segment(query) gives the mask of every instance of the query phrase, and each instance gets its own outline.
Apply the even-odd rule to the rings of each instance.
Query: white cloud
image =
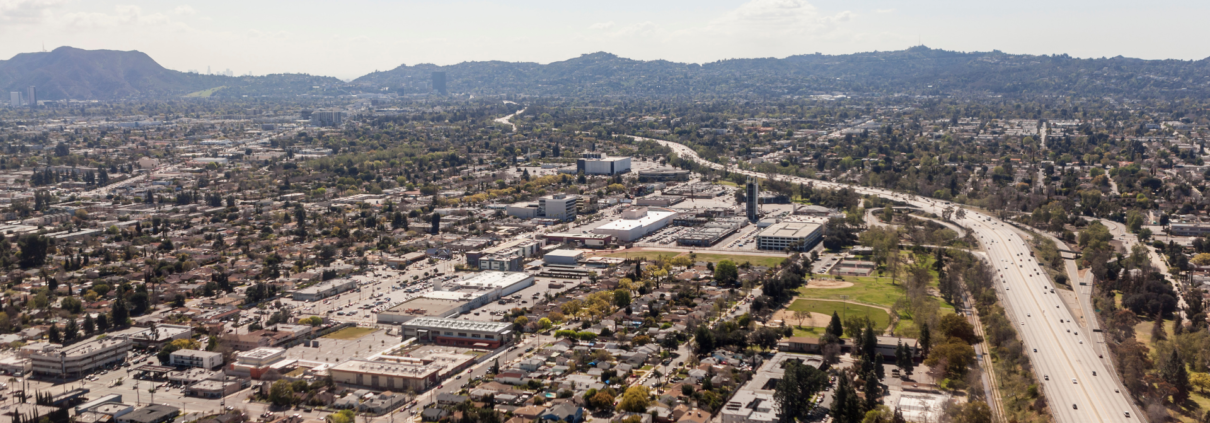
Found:
[[[69,27],[80,29],[100,29],[118,27],[163,25],[172,24],[178,27],[182,24],[175,23],[166,15],[162,13],[156,13],[144,14],[140,6],[128,5],[117,5],[113,13],[69,13],[62,16],[63,23]]]
[[[604,30],[612,28],[616,25],[612,20],[607,22],[603,22],[595,23],[590,26],[590,29],[597,30]]]
[[[615,37],[649,36],[655,33],[658,29],[658,25],[650,21],[647,21],[622,27],[608,35]]]
[[[839,23],[850,21],[854,15],[847,10],[829,16],[821,14],[815,6],[802,0],[751,0],[741,6],[710,22],[707,27],[707,31],[731,35],[739,35],[756,38],[771,38],[808,35],[821,35],[834,31]]]
[[[181,5],[174,9],[173,13],[177,15],[193,15],[197,13],[195,9],[190,6],[186,5]]]
[[[889,8],[887,9],[877,9],[876,8],[875,13],[882,14],[889,14],[895,12],[895,8]]]
[[[42,21],[50,16],[50,9],[63,4],[64,0],[0,0],[0,23],[36,23]]]

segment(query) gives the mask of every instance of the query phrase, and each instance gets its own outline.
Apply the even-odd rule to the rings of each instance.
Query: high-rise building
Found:
[[[559,219],[565,221],[575,221],[577,213],[577,206],[580,199],[579,195],[557,194],[539,197],[538,208],[538,214],[545,217],[553,219]]]
[[[10,92],[10,106],[16,108],[22,105],[21,97],[21,93],[16,91],[12,91],[14,92]]]
[[[37,94],[35,86],[31,86],[27,88],[26,100],[28,105],[32,108],[36,108],[38,105]]]
[[[446,72],[432,72],[431,79],[432,89],[436,92],[442,94],[447,94],[446,76]]]
[[[342,125],[344,117],[344,111],[314,111],[310,113],[310,120],[312,125],[324,127],[337,127]]]
[[[752,222],[756,222],[759,218],[759,185],[757,179],[748,179],[745,189],[746,201],[746,208],[747,218]]]

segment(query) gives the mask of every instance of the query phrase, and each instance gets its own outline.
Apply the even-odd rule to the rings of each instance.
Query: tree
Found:
[[[61,335],[57,325],[52,324],[49,328],[47,333],[49,342],[52,343],[62,343]]]
[[[986,402],[971,401],[961,405],[956,405],[945,411],[952,423],[993,423],[990,409]]]
[[[591,410],[606,410],[613,406],[614,396],[604,391],[599,391],[589,398],[587,404]]]
[[[628,307],[631,303],[631,296],[630,292],[624,289],[619,289],[614,291],[614,303],[616,307],[623,308]]]
[[[926,323],[921,324],[919,340],[921,350],[924,356],[926,356],[929,354],[931,346],[931,334],[929,325]]]
[[[270,387],[269,400],[273,405],[280,407],[291,405],[294,400],[294,391],[291,383],[283,379],[275,381]]]
[[[18,263],[21,268],[25,269],[41,267],[45,264],[48,250],[50,243],[50,239],[40,235],[26,235],[18,238],[18,245],[20,252],[18,259]]]
[[[1189,378],[1190,386],[1198,388],[1198,392],[1204,394],[1210,386],[1210,373],[1205,373],[1196,372],[1190,373]]]
[[[957,338],[949,338],[946,342],[933,347],[924,364],[930,366],[937,373],[944,377],[955,379],[965,375],[968,368],[974,362],[975,352],[972,346]]]
[[[880,401],[882,394],[882,388],[877,377],[871,373],[864,374],[865,384],[864,388],[865,398],[864,410],[872,410],[876,408]]]
[[[774,396],[779,408],[778,418],[780,422],[792,422],[796,419],[805,420],[810,411],[804,398],[811,398],[823,388],[828,383],[828,374],[814,367],[802,364],[792,360],[786,362],[784,377],[775,385]]]
[[[99,313],[96,322],[98,331],[104,332],[108,330],[111,326],[109,317],[103,313]]]
[[[1160,369],[1160,375],[1161,379],[1171,384],[1175,391],[1172,396],[1173,404],[1183,404],[1188,400],[1191,387],[1190,379],[1184,359],[1180,354],[1178,348],[1173,348],[1168,358],[1163,363]]]
[[[847,373],[842,373],[838,381],[830,411],[833,421],[837,423],[856,423],[861,422],[863,415],[858,397],[850,379]]]
[[[83,321],[83,329],[86,335],[92,335],[96,330],[96,325],[94,320],[91,316],[91,314],[85,314]]]
[[[829,324],[826,329],[826,333],[830,334],[834,336],[838,339],[842,337],[844,332],[844,328],[841,320],[838,314],[834,311]]]
[[[1205,266],[1210,265],[1210,253],[1199,253],[1193,257],[1190,261],[1194,264],[1201,266]]]
[[[114,302],[111,308],[111,321],[115,327],[122,327],[126,326],[129,319],[129,311],[125,302],[125,300],[119,298],[118,300]]]
[[[715,266],[714,273],[714,280],[718,282],[721,285],[725,285],[734,284],[738,279],[738,269],[735,263],[730,260],[722,260]]]
[[[711,352],[715,349],[715,342],[714,335],[710,329],[704,325],[702,325],[697,327],[694,338],[695,350],[696,354],[703,354]]]
[[[64,329],[63,336],[65,343],[70,343],[76,340],[79,336],[79,328],[77,323],[75,319],[71,317],[67,322]]]
[[[968,322],[965,317],[957,314],[948,314],[941,318],[939,324],[939,328],[944,336],[948,338],[957,338],[962,340],[968,344],[974,344],[978,342],[978,337],[975,333],[973,325]]]
[[[621,411],[641,413],[645,412],[650,404],[650,393],[647,387],[640,385],[634,385],[626,390],[618,404],[617,410]]]

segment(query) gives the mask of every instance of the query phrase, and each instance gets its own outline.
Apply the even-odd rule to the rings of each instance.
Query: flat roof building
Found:
[[[555,250],[546,254],[543,259],[546,264],[551,265],[574,266],[578,265],[579,260],[584,257],[584,252],[577,250]]]
[[[783,222],[774,224],[759,232],[757,236],[757,249],[783,251],[787,249],[798,251],[808,251],[812,248],[823,238],[823,226],[817,223],[801,222]]]
[[[538,198],[538,214],[543,217],[565,221],[574,221],[577,214],[577,209],[581,196],[568,194],[554,194]]]
[[[297,301],[315,301],[355,289],[357,285],[356,281],[349,279],[335,279],[319,283],[316,285],[294,291],[292,294],[292,298]]]
[[[539,234],[538,238],[543,240],[550,244],[567,243],[576,245],[582,247],[589,247],[602,248],[613,242],[613,236],[606,234],[584,233],[551,233],[547,234]]]
[[[631,168],[631,157],[609,157],[603,154],[591,154],[596,158],[590,157],[581,158],[577,159],[577,173],[581,172],[587,175],[616,175],[630,172]]]
[[[66,347],[55,344],[47,344],[31,352],[29,358],[31,362],[31,370],[34,375],[54,377],[80,377],[111,364],[119,363],[125,360],[127,352],[131,349],[133,344],[127,337],[108,337],[110,338],[95,339],[79,343]]]
[[[170,421],[180,414],[180,408],[165,405],[153,404],[125,414],[117,418],[117,423],[162,423]]]
[[[664,209],[649,209],[645,207],[638,207],[624,211],[621,219],[608,223],[597,228],[592,231],[594,233],[613,236],[620,242],[631,242],[667,226],[677,216],[676,212]]]
[[[222,353],[219,352],[185,349],[175,351],[170,354],[169,365],[180,367],[193,367],[207,369],[213,369],[221,366],[223,363]]]
[[[439,375],[443,367],[417,358],[401,358],[397,361],[373,361],[361,359],[355,359],[343,362],[329,369],[329,373],[335,383],[357,386],[380,390],[421,392],[439,383]]]
[[[500,322],[484,322],[439,318],[420,317],[401,324],[401,332],[404,338],[416,337],[418,341],[466,347],[493,349],[512,341],[512,324]]]

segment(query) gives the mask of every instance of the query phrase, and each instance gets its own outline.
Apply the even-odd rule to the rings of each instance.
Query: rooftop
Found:
[[[658,221],[673,216],[677,212],[651,210],[649,209],[646,215],[639,219],[621,219],[610,222],[597,228],[597,230],[628,230],[653,224]]]
[[[342,371],[364,373],[381,374],[401,376],[413,378],[424,378],[438,372],[443,368],[439,365],[425,364],[414,362],[398,362],[372,361],[361,359],[353,359],[334,366],[330,371]]]
[[[801,238],[809,236],[812,233],[820,229],[821,225],[817,223],[801,222],[783,222],[772,225],[760,232],[758,236],[763,237]]]
[[[243,358],[243,357],[255,359],[263,359],[271,357],[276,354],[281,354],[285,352],[285,350],[280,348],[260,347],[246,352],[238,353],[237,356]]]
[[[529,274],[521,272],[509,272],[487,271],[477,274],[467,279],[451,282],[455,285],[469,288],[488,289],[505,288],[532,278]]]
[[[491,332],[501,332],[507,330],[512,327],[512,323],[496,322],[486,322],[470,321],[454,319],[426,317],[420,317],[407,322],[405,325],[410,326],[422,326],[441,329],[452,329],[476,331]]]

